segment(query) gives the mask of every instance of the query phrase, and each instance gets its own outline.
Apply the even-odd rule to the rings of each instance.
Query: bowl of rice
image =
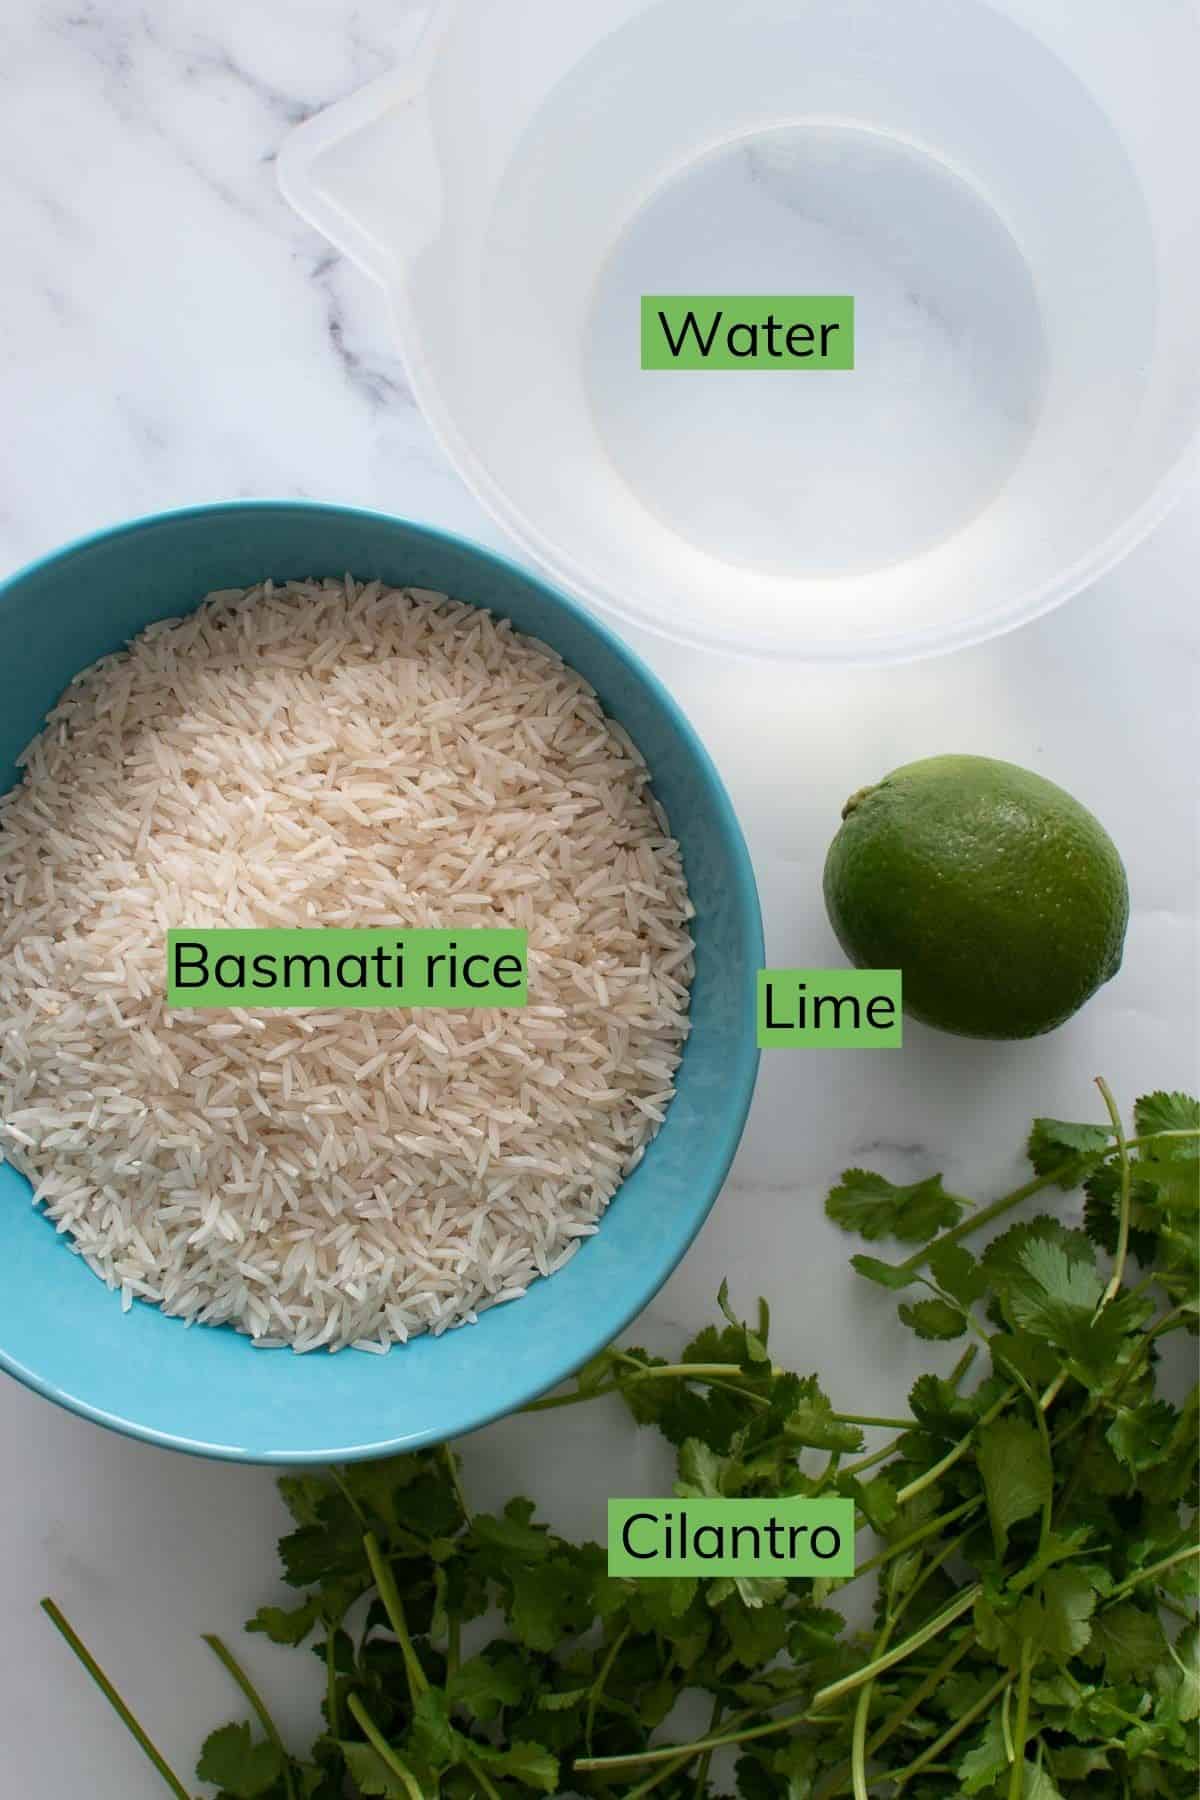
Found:
[[[304,501],[203,506],[141,520],[81,541],[20,572],[0,590],[0,1368],[50,1399],[131,1436],[204,1455],[283,1464],[372,1457],[461,1435],[540,1395],[596,1354],[648,1303],[688,1247],[722,1187],[750,1106],[757,1065],[753,996],[764,947],[752,866],[727,795],[701,743],[658,679],[613,634],[535,576],[467,541],[391,517]],[[529,993],[524,1007],[169,1007],[166,996],[166,934],[173,928],[480,928],[526,931]]]

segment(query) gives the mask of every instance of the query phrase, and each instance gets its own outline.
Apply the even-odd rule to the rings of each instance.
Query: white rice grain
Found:
[[[141,1296],[190,1322],[230,1322],[263,1347],[384,1349],[468,1321],[564,1266],[664,1118],[688,1025],[692,916],[678,850],[635,747],[558,655],[484,612],[434,594],[343,580],[222,592],[185,619],[158,624],[75,679],[22,759],[26,777],[0,804],[0,1143],[54,1223],[127,1309]],[[166,1010],[165,935],[171,926],[519,927],[529,930],[529,1005],[514,1010]]]

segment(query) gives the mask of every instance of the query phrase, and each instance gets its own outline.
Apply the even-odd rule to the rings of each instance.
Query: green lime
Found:
[[[1014,1040],[1047,1032],[1066,1020],[1120,968],[1129,907],[1126,873],[1116,848],[1096,818],[1060,787],[1018,766],[977,756],[945,755],[905,765],[851,797],[826,859],[824,889],[829,918],[842,946],[856,967],[902,969],[904,1011],[930,1025],[965,1036]]]

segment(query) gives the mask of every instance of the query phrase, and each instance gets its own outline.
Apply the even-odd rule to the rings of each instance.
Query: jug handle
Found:
[[[386,286],[400,278],[407,261],[436,229],[441,209],[441,181],[426,95],[437,52],[459,6],[459,0],[436,0],[411,56],[402,65],[303,122],[284,140],[277,158],[277,177],[282,193],[294,209],[354,262]]]

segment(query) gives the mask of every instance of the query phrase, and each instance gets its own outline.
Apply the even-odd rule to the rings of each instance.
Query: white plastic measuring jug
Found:
[[[596,608],[684,640],[738,651],[834,660],[908,658],[981,640],[1041,613],[1093,580],[1150,529],[1182,487],[1200,421],[1200,21],[1190,0],[573,0],[442,0],[412,64],[302,126],[283,148],[280,180],[297,208],[388,288],[415,394],[471,488],[543,567]],[[852,295],[856,306],[854,369],[642,369],[639,300],[645,295]]]

